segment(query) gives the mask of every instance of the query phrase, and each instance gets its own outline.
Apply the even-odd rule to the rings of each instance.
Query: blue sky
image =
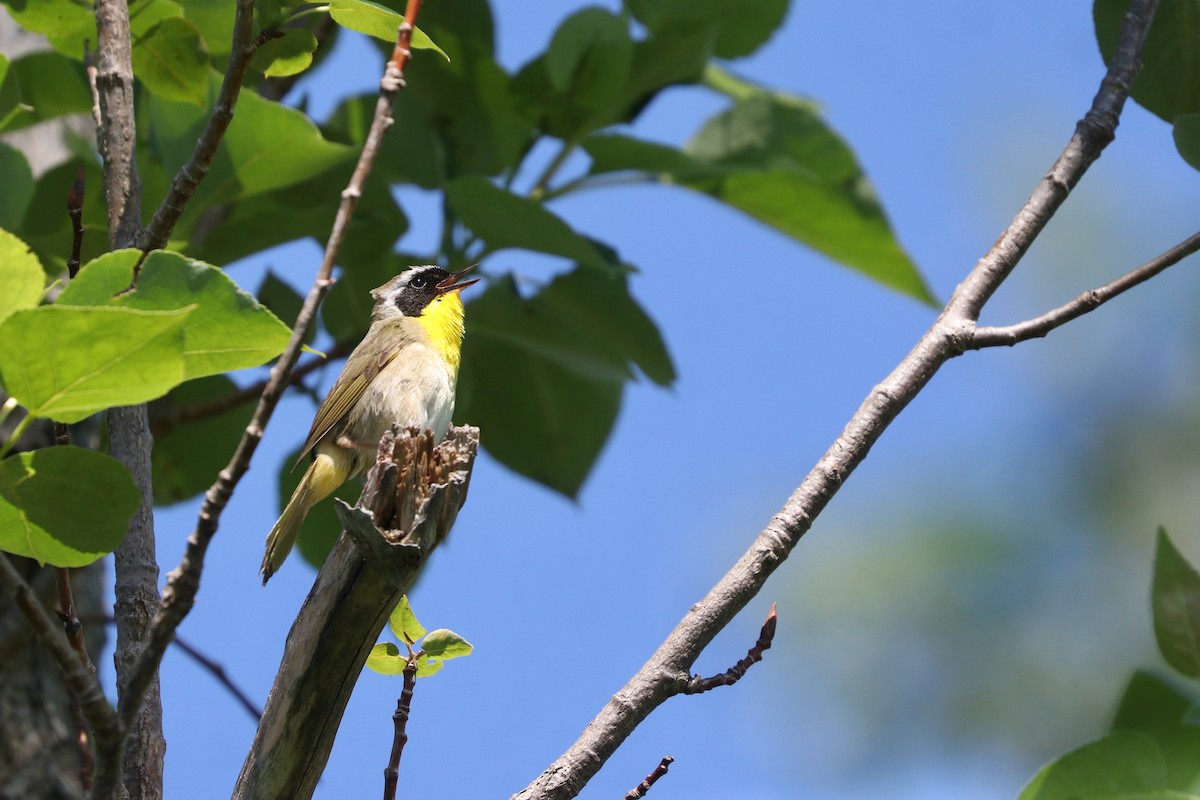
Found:
[[[669,753],[677,761],[651,797],[851,798],[883,792],[892,798],[1008,798],[1049,757],[1100,734],[1130,668],[1153,660],[1146,600],[1154,527],[1166,523],[1186,554],[1197,555],[1194,470],[1137,496],[1098,526],[1085,478],[1136,418],[1183,425],[1197,389],[1194,268],[1187,264],[1043,341],[966,356],[947,366],[886,435],[762,594],[707,650],[696,669],[719,672],[744,655],[773,599],[781,612],[776,645],[738,686],[667,703],[640,728],[582,795],[619,798]],[[459,798],[506,797],[522,788],[556,757],[738,556],[833,440],[851,414],[932,321],[934,313],[703,197],[663,186],[584,192],[553,207],[579,229],[613,244],[642,270],[630,285],[664,332],[681,377],[670,391],[642,382],[627,390],[615,433],[575,504],[480,458],[455,534],[433,560],[411,600],[426,627],[451,627],[476,644],[476,653],[418,685],[400,791]],[[947,297],[1020,207],[1088,107],[1102,74],[1087,2],[1003,4],[795,3],[784,26],[756,56],[730,65],[746,77],[816,99],[870,174],[901,240],[939,297]],[[997,324],[1034,316],[1160,252],[1194,232],[1200,181],[1175,153],[1167,124],[1131,104],[1116,139],[983,317]],[[276,469],[311,420],[312,404],[296,396],[283,403],[214,540],[197,605],[180,634],[216,658],[260,702],[266,697],[289,625],[315,574],[293,558],[264,591],[258,581],[262,541],[274,518]],[[163,668],[168,797],[216,797],[230,791],[254,731],[252,722],[205,672],[174,651]],[[317,797],[375,796],[381,787],[399,681],[365,673],[355,692]],[[494,2],[501,62],[515,68],[539,50],[574,3]],[[374,50],[345,36],[336,55],[303,84],[318,117],[345,91],[369,91],[382,68]],[[643,137],[681,145],[724,101],[700,88],[666,92],[634,128]],[[253,288],[268,263],[305,287],[320,257],[312,243],[282,249],[232,271],[241,285]],[[158,514],[159,550],[164,571],[175,566],[198,505],[190,502]],[[543,257],[507,250],[486,266],[538,279],[559,266]],[[402,191],[416,244],[437,235],[426,197]]]

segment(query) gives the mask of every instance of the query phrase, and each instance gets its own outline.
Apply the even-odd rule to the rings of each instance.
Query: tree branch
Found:
[[[1038,317],[1008,326],[980,327],[976,329],[969,346],[972,350],[996,346],[1010,346],[1030,339],[1044,337],[1057,328],[1094,310],[1110,300],[1154,277],[1200,249],[1200,231],[1164,253],[1103,286],[1085,292],[1075,299]]]
[[[1113,137],[1119,116],[1140,66],[1140,55],[1158,0],[1134,0],[1123,21],[1118,46],[1093,103],[1064,150],[1017,216],[956,291],[942,313],[892,373],[874,388],[829,449],[734,566],[701,601],[697,602],[640,670],[610,700],[568,750],[514,798],[548,800],[574,797],[631,733],[655,708],[687,684],[691,667],[704,648],[762,588],[890,424],[947,361],[965,351],[982,307],[1012,270],[1072,188]]]
[[[654,784],[662,777],[667,774],[669,767],[674,761],[673,756],[666,756],[660,762],[653,772],[646,777],[639,785],[626,794],[624,800],[638,800],[645,797]]]
[[[384,800],[395,800],[398,786],[399,768],[403,750],[408,740],[406,729],[411,712],[411,703],[416,683],[417,659],[411,656],[402,673],[403,679],[402,690],[397,702],[396,710],[393,715],[394,731],[393,742],[388,764],[384,771]]]

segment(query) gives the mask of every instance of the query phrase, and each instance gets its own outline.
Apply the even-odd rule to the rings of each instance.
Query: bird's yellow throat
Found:
[[[457,291],[452,291],[435,298],[415,320],[421,324],[437,353],[448,363],[455,375],[459,367],[464,329],[464,307]]]

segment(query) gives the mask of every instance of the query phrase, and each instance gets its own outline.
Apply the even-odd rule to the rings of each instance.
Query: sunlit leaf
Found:
[[[389,626],[394,635],[400,640],[412,645],[426,635],[426,631],[416,618],[406,594],[400,601],[389,617]]]
[[[365,0],[332,0],[329,4],[329,13],[336,22],[345,27],[388,42],[395,42],[398,28],[403,20],[403,15],[381,5]],[[414,28],[411,43],[412,49],[431,49],[448,59],[446,53],[418,28]]]
[[[473,651],[473,646],[457,633],[447,629],[437,629],[428,633],[421,643],[421,649],[430,657],[445,660],[456,658],[468,655]]]
[[[1169,787],[1181,791],[1200,792],[1200,760],[1195,757],[1200,751],[1200,729],[1194,721],[1188,722],[1200,706],[1200,698],[1194,688],[1177,686],[1158,676],[1139,670],[1132,676],[1122,697],[1112,724],[1112,731],[1131,730],[1141,731],[1153,737],[1161,749],[1166,765]]]
[[[128,470],[110,456],[80,448],[59,446],[15,454],[0,463],[0,550],[35,559],[40,562],[65,567],[84,566],[113,550],[125,535],[130,518],[140,503],[140,496]]]
[[[4,287],[0,294],[0,323],[14,311],[36,306],[43,294],[45,283],[45,275],[37,258],[23,241],[5,230],[0,230],[0,286]],[[0,167],[3,163],[4,150],[0,148]],[[4,204],[0,199],[0,208]]]
[[[0,324],[0,376],[7,391],[32,414],[72,424],[98,411],[115,406],[138,404],[159,397],[183,380],[183,327],[193,308],[170,311],[145,311],[129,308],[86,308],[55,305],[16,311]]]
[[[135,290],[127,291],[133,280],[133,269],[141,253],[135,250],[122,250],[104,255],[84,266],[59,297],[58,305],[123,307],[147,310],[171,310],[195,305],[195,310],[185,326],[184,364],[186,380],[261,365],[282,352],[290,337],[290,329],[249,294],[243,291],[220,269],[173,252],[155,251],[146,258],[138,274]]]
[[[313,63],[313,54],[318,46],[317,38],[309,31],[294,28],[282,31],[280,36],[271,38],[258,48],[250,64],[251,68],[263,73],[268,77],[280,77],[294,75],[304,71]]]
[[[407,663],[407,656],[401,656],[399,648],[393,643],[388,642],[375,644],[366,658],[366,666],[373,671],[385,675],[398,675],[402,673]]]

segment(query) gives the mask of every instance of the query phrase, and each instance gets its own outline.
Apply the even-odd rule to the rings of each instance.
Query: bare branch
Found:
[[[1090,108],[1065,149],[1014,220],[958,288],[940,316],[893,372],[874,388],[829,449],[730,571],[689,611],[647,662],[600,711],[577,741],[514,799],[564,800],[575,796],[627,737],[655,708],[686,685],[695,659],[732,618],[755,597],[890,424],[948,360],[964,352],[982,307],[1012,270],[1071,189],[1112,138],[1130,87],[1141,66],[1140,55],[1158,0],[1134,0],[1125,17],[1114,57]]]
[[[667,774],[669,767],[674,761],[673,756],[666,756],[660,762],[653,772],[646,777],[642,782],[625,796],[624,800],[638,800],[646,796],[652,786],[662,777]]]
[[[746,656],[725,672],[706,678],[694,675],[682,690],[682,694],[699,694],[721,686],[733,685],[743,677],[750,666],[761,661],[765,651],[771,647],[777,626],[777,606],[774,602],[761,629],[759,637],[755,644],[751,647]]]
[[[974,349],[996,346],[1010,346],[1030,339],[1044,337],[1057,328],[1094,310],[1110,300],[1154,277],[1200,249],[1200,231],[1171,249],[1105,285],[1085,292],[1074,300],[1035,318],[1008,326],[986,327],[977,328],[968,347]]]
[[[185,640],[177,636],[172,643],[199,664],[205,669],[234,696],[246,711],[257,721],[262,715],[262,709],[256,706],[245,692],[233,682],[222,665],[204,654]]]
[[[411,712],[411,703],[416,683],[417,659],[411,656],[403,671],[403,685],[393,717],[394,725],[394,738],[388,764],[384,771],[384,789],[383,800],[395,800],[398,785],[399,767],[403,751],[408,739],[406,728]]]

